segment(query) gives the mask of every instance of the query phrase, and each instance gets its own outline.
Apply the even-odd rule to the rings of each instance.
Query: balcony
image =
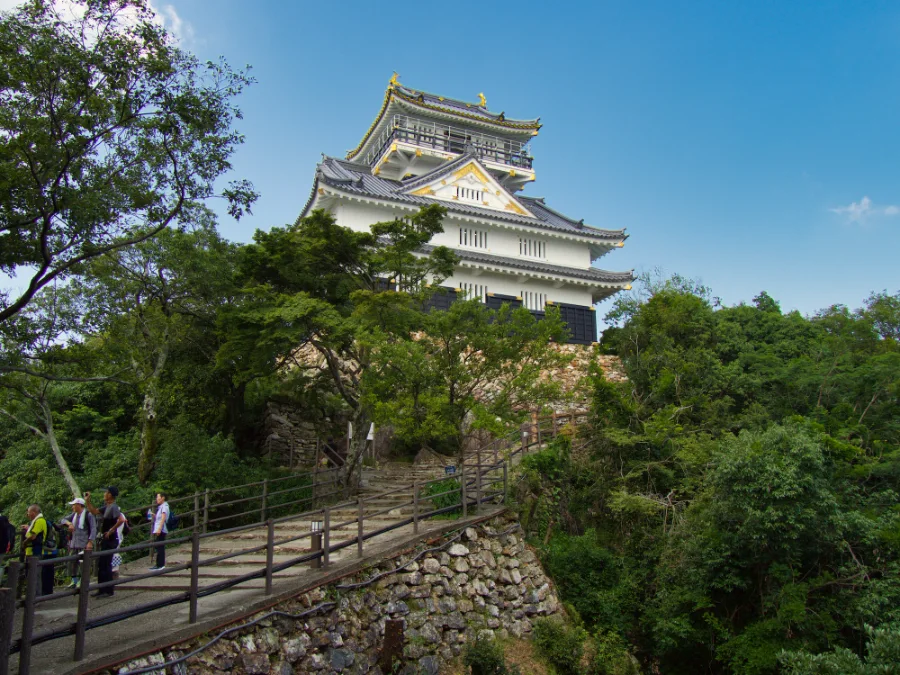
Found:
[[[404,142],[420,148],[425,148],[460,154],[468,150],[472,152],[481,160],[503,164],[512,167],[531,170],[533,159],[529,153],[528,144],[513,140],[481,133],[470,129],[466,129],[396,114],[391,123],[379,136],[372,148],[365,156],[365,162],[371,166],[379,160],[390,145],[395,142]]]

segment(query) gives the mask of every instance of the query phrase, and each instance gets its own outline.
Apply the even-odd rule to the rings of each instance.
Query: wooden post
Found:
[[[197,622],[198,607],[199,573],[200,541],[199,531],[195,529],[192,534],[191,545],[191,565],[190,572],[191,576],[190,583],[189,608],[189,623],[193,624]]]
[[[0,588],[0,675],[8,675],[9,671],[9,649],[12,638],[15,607],[15,592],[13,588]]]
[[[14,597],[18,597],[19,593],[20,577],[21,564],[18,560],[14,560],[8,564],[7,571],[7,587],[11,589],[13,592]]]
[[[414,533],[418,535],[419,529],[419,490],[418,483],[414,481],[413,488],[413,517]]]
[[[363,499],[358,497],[358,530],[357,543],[358,557],[363,558],[363,535],[364,531],[363,520],[364,515],[363,512]]]
[[[329,557],[330,549],[330,508],[325,506],[323,517],[323,534],[324,538],[323,549],[323,567],[328,568],[330,561]]]
[[[311,509],[316,509],[317,485],[318,482],[317,477],[319,466],[320,458],[319,454],[320,450],[320,441],[317,435],[316,442],[316,448],[313,472],[312,499]]]
[[[482,477],[481,464],[479,460],[479,466],[476,472],[476,509],[480,508],[482,493]]]
[[[465,469],[463,468],[460,479],[461,493],[461,498],[463,514],[463,518],[467,518],[467,505],[466,484],[466,480]]]
[[[39,559],[33,555],[26,558],[26,590],[25,597],[19,661],[19,675],[30,675],[30,665],[31,643],[34,625],[35,601],[41,582],[38,564]]]
[[[199,493],[195,492],[193,502],[193,511],[192,524],[193,522],[192,531],[194,532],[198,532],[199,520],[200,513],[199,502]]]
[[[274,552],[274,523],[272,519],[267,520],[267,537],[266,560],[265,594],[270,596],[272,592],[273,576]]]
[[[266,517],[268,496],[269,486],[269,481],[267,477],[263,482],[263,489],[261,499],[261,523],[266,521]]]
[[[202,529],[204,534],[208,532],[209,509],[209,489],[206,489],[204,493],[203,520],[203,524]]]
[[[290,472],[293,472],[294,458],[294,447],[293,436],[291,436],[289,446],[289,468]]]
[[[505,506],[508,502],[508,466],[507,462],[503,462],[503,488],[504,492],[503,497],[503,502]]]
[[[552,434],[555,438],[558,434],[558,428],[557,413],[553,412],[551,417],[552,421]]]
[[[88,619],[90,590],[91,566],[92,551],[86,548],[83,553],[83,557],[81,567],[81,585],[79,590],[75,631],[74,661],[81,661],[84,657],[86,625]]]

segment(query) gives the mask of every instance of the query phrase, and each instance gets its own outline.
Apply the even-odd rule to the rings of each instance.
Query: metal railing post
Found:
[[[417,482],[414,482],[413,487],[413,517],[414,533],[418,535],[419,527],[419,487]]]
[[[199,573],[200,539],[199,531],[195,529],[192,534],[191,543],[191,555],[189,603],[189,623],[193,624],[197,622],[198,607]]]
[[[198,532],[200,510],[199,505],[199,493],[195,492],[194,494],[193,505],[192,529],[194,532]]]
[[[325,507],[323,515],[323,535],[324,539],[323,546],[323,567],[328,568],[330,561],[330,507]]]
[[[261,500],[261,522],[266,522],[266,517],[267,505],[269,486],[269,481],[267,477],[263,482],[263,488]]]
[[[209,489],[205,489],[204,494],[203,519],[202,530],[204,534],[208,532],[209,510]]]
[[[265,594],[270,596],[272,592],[273,578],[274,552],[274,523],[272,519],[267,520],[267,524],[266,570],[265,585]]]
[[[38,564],[39,559],[33,555],[26,558],[26,589],[23,612],[23,619],[19,658],[19,675],[29,675],[30,669],[31,642],[34,628],[35,600],[41,582]]]
[[[84,549],[81,567],[81,585],[79,590],[75,631],[74,661],[81,661],[84,657],[86,625],[88,618],[89,606],[92,550]]]
[[[363,558],[363,535],[364,531],[363,520],[363,499],[358,497],[358,517],[357,549],[358,557]]]

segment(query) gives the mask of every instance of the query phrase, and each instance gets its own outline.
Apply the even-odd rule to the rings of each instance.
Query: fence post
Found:
[[[465,470],[464,466],[461,475],[460,479],[461,491],[461,500],[462,504],[463,518],[467,518],[467,506],[466,483],[466,479]]]
[[[508,462],[503,462],[503,488],[504,492],[503,497],[503,503],[505,506],[508,502]]]
[[[417,482],[414,482],[413,487],[413,517],[414,533],[418,535],[419,527],[419,487]]]
[[[41,583],[40,574],[38,565],[39,559],[33,555],[26,558],[26,588],[20,650],[19,663],[19,675],[28,675],[30,671],[31,642],[33,633],[35,606],[34,602],[37,595],[37,591]]]
[[[265,522],[266,520],[267,502],[269,481],[267,477],[263,482],[263,488],[261,502],[261,522]]]
[[[192,529],[195,533],[198,531],[200,510],[199,505],[199,493],[195,492],[194,494],[193,505]]]
[[[274,523],[272,519],[267,520],[267,537],[266,560],[265,594],[270,596],[272,592],[273,576],[274,554]]]
[[[358,557],[363,558],[363,534],[364,530],[363,523],[363,499],[358,497],[358,508],[357,547]]]
[[[83,553],[83,557],[81,567],[81,584],[79,590],[75,631],[74,661],[81,661],[84,657],[85,635],[89,609],[89,600],[92,557],[92,551],[86,548]]]
[[[7,585],[13,592],[13,596],[17,598],[19,594],[19,588],[21,564],[17,559],[15,559],[7,565]]]
[[[323,567],[328,568],[330,561],[329,555],[330,551],[330,507],[325,507],[323,515],[323,535],[324,539],[323,548]]]
[[[196,528],[192,533],[191,546],[191,566],[190,571],[191,575],[190,584],[189,607],[189,624],[196,623],[198,610],[199,572],[199,559],[200,539],[199,532]]]
[[[0,588],[0,675],[8,675],[9,669],[9,649],[12,638],[15,606],[15,592],[13,588]]]
[[[557,413],[553,411],[552,416],[552,432],[554,438],[558,435],[558,428]]]
[[[208,532],[209,508],[209,489],[205,489],[204,494],[203,519],[203,525],[202,529],[204,534]]]
[[[479,466],[476,472],[476,509],[480,508],[482,493],[482,476],[481,465],[479,461]]]

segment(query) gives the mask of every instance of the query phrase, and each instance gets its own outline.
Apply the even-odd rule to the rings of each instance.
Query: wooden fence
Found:
[[[166,540],[166,546],[190,544],[189,562],[103,583],[91,582],[90,574],[83,574],[80,588],[38,596],[42,568],[80,560],[87,571],[95,560],[116,554],[149,553],[157,544],[149,541],[108,551],[84,551],[81,555],[42,560],[35,557],[10,563],[5,587],[0,589],[0,675],[9,675],[9,655],[19,653],[19,675],[28,675],[33,646],[74,635],[74,661],[84,658],[86,631],[183,602],[189,604],[189,624],[198,621],[198,600],[256,579],[264,579],[266,595],[272,594],[273,574],[302,564],[328,568],[333,553],[354,546],[358,557],[364,557],[364,542],[410,524],[418,534],[420,521],[459,511],[464,519],[481,504],[507,501],[512,462],[559,434],[565,425],[577,423],[576,416],[556,415],[533,422],[464,456],[458,474],[410,484],[388,491],[273,519],[271,510],[337,496],[336,474],[317,472],[311,483],[292,488],[271,488],[291,477],[213,490],[170,501],[170,505],[185,502],[190,506],[191,523],[174,532],[182,535]],[[91,591],[114,588],[189,570],[189,589],[118,612],[90,617]],[[77,597],[76,621],[59,629],[35,632],[35,610],[41,604],[68,597]],[[265,564],[248,573],[201,586],[199,570],[226,560],[265,552]],[[209,538],[265,529],[266,543],[207,557],[201,555],[201,543]],[[308,538],[312,541],[311,552],[275,564],[275,548]],[[412,490],[411,500],[367,513],[366,503]],[[298,534],[276,540],[275,527],[280,524],[307,521]],[[372,519],[406,507],[413,512],[381,526],[372,527]],[[215,496],[259,487],[259,494],[215,502]],[[303,497],[273,506],[272,497],[291,494],[291,490],[306,490]],[[211,526],[228,520],[252,517],[255,522],[214,530]],[[214,515],[217,508],[248,506],[246,510],[226,515]],[[332,514],[354,510],[354,517],[335,523]],[[21,610],[21,637],[13,639],[14,625]],[[23,571],[25,579],[23,598],[16,597]],[[435,506],[450,500],[450,505]]]

